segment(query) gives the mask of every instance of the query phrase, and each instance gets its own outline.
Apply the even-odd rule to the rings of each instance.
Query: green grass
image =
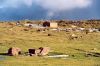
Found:
[[[100,33],[90,33],[86,35],[85,33],[81,33],[80,31],[79,33],[73,32],[76,34],[80,36],[80,35],[84,36],[82,38],[73,40],[69,40],[69,35],[72,33],[64,32],[49,31],[45,32],[36,32],[35,29],[31,29],[30,31],[23,31],[19,29],[23,29],[23,27],[15,27],[14,26],[13,31],[8,30],[11,28],[6,28],[0,27],[0,55],[1,53],[0,58],[0,66],[100,66],[100,57],[85,57],[85,52],[78,50],[75,49],[80,49],[85,51],[96,52],[100,53]],[[70,55],[67,59],[57,58],[47,58],[34,56],[34,57],[26,56],[20,55],[22,56],[9,56],[3,55],[1,54],[6,53],[10,46],[11,47],[17,47],[21,48],[23,52],[27,52],[29,48],[33,48],[46,47],[44,46],[52,48],[51,49],[51,55],[54,54],[66,54]],[[90,50],[94,48],[98,48],[97,49],[96,51]],[[52,36],[48,36],[47,37],[48,33],[52,34]],[[74,58],[73,56],[74,54]]]

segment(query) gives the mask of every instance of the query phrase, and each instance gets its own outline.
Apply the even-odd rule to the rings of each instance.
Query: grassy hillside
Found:
[[[95,52],[100,53],[100,32],[94,33],[85,34],[84,32],[66,32],[62,31],[60,32],[54,31],[38,32],[37,33],[36,29],[31,29],[28,31],[26,31],[22,30],[26,28],[27,27],[14,26],[13,28],[5,23],[0,24],[0,66],[100,66],[100,57],[96,57],[92,56],[88,57],[85,56],[86,53],[87,52]],[[68,54],[69,56],[69,57],[65,59],[63,58],[48,58],[33,56],[34,57],[28,56],[23,56],[25,55],[17,56],[10,56],[2,55],[7,52],[7,50],[11,47],[17,47],[21,48],[23,52],[27,52],[29,48],[47,47],[49,47],[51,48],[51,53],[49,54]],[[74,33],[79,36],[82,36],[82,38],[80,38],[72,40],[68,39],[70,38],[69,36]],[[51,36],[48,36],[48,34],[51,34]],[[92,50],[95,48],[97,50]],[[87,51],[86,52],[85,52],[83,51]]]

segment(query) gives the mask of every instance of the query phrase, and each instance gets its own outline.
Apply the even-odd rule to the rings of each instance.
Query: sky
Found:
[[[51,19],[55,20],[59,19],[60,21],[60,19],[71,20],[82,20],[86,19],[84,20],[89,19],[100,19],[100,6],[99,8],[100,4],[100,0],[0,0],[0,21],[15,20],[22,20],[26,19],[33,20],[51,20]]]

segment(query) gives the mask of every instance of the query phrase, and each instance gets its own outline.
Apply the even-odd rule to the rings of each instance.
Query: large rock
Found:
[[[38,50],[35,50],[35,55],[40,55],[41,50],[40,49],[36,49]]]
[[[16,47],[12,47],[8,49],[8,55],[12,56],[16,56],[20,54],[21,54],[21,49]]]
[[[39,49],[41,50],[39,54],[40,55],[45,56],[43,55],[47,55],[50,51],[50,48],[48,47],[40,47]]]
[[[41,47],[38,49],[29,49],[28,52],[29,50],[29,55],[32,56],[36,55],[37,56],[43,56],[48,54],[50,50],[50,48],[48,47]]]
[[[33,49],[28,49],[29,53],[30,57],[31,56],[35,55],[35,51],[37,50]]]

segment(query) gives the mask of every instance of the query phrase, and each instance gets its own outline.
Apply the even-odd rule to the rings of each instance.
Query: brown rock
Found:
[[[43,55],[47,55],[50,51],[50,48],[48,47],[40,47],[39,49],[41,50],[39,54],[40,55],[45,56]]]
[[[40,55],[41,50],[39,49],[35,51],[35,55]]]
[[[21,54],[21,49],[16,47],[11,47],[13,48],[9,48],[8,51],[8,55],[12,56],[16,56],[20,54]]]
[[[28,50],[30,55],[31,56],[35,55],[35,49],[30,49]]]
[[[50,48],[48,47],[41,47],[38,49],[29,49],[28,52],[29,50],[29,55],[32,56],[36,55],[37,56],[43,56],[48,54],[50,50]]]

